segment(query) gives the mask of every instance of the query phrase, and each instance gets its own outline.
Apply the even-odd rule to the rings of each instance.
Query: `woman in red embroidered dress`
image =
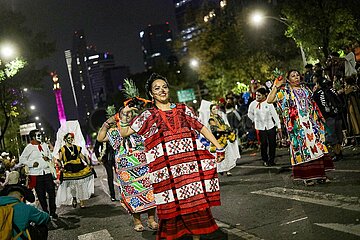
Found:
[[[216,164],[224,159],[224,150],[209,130],[200,123],[191,109],[184,104],[174,104],[169,101],[169,91],[167,79],[154,73],[146,82],[146,92],[154,99],[154,107],[144,111],[128,126],[121,124],[121,136],[128,136],[136,132],[144,137],[147,159],[150,169],[150,178],[153,184],[155,200],[157,205],[157,214],[160,221],[157,239],[177,239],[184,235],[192,235],[194,240],[199,240],[201,234],[207,234],[215,231],[218,229],[209,207],[220,205],[219,181],[217,177]],[[209,152],[197,138],[199,132],[217,147],[217,159]],[[125,107],[124,112],[130,111],[134,108]]]

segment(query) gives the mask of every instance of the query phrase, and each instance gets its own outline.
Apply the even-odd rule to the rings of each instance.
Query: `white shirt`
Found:
[[[280,120],[273,104],[270,104],[265,101],[261,102],[261,103],[255,100],[250,103],[248,111],[248,117],[254,122],[256,131],[257,130],[268,130],[272,129],[276,124],[277,128],[281,128]]]
[[[47,158],[51,159],[51,153],[46,143],[41,144],[42,149],[41,153],[38,147],[38,145],[34,145],[30,143],[26,146],[21,155],[19,158],[19,162],[29,167],[29,175],[42,175],[51,173],[48,163],[48,162],[43,159],[43,157],[47,157]],[[33,167],[33,166],[35,162],[39,163],[38,167]]]
[[[356,65],[355,56],[353,52],[349,52],[345,57],[345,61],[346,59],[344,66],[345,64],[345,76],[351,76],[358,73],[357,72],[355,67]]]

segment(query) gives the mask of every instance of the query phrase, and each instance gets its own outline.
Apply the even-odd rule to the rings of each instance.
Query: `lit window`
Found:
[[[94,61],[93,64],[98,64],[98,61]]]
[[[152,57],[156,57],[161,55],[161,53],[155,53],[150,56]]]
[[[90,60],[99,58],[99,55],[93,55],[88,58]]]
[[[142,37],[143,39],[144,32],[145,31],[141,31],[139,34],[141,39]]]
[[[81,87],[82,89],[83,91],[85,89],[85,85],[83,83]]]
[[[171,38],[167,38],[166,41],[167,42],[171,42],[173,40]]]

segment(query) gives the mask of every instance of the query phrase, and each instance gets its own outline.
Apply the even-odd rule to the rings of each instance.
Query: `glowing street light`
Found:
[[[263,13],[259,11],[255,11],[254,13],[250,15],[250,22],[255,25],[258,26],[260,26],[264,21],[267,18],[273,19],[284,24],[288,27],[290,27],[289,23],[288,23],[286,18],[280,18],[272,16],[267,16],[263,14]],[[299,46],[303,63],[304,67],[307,63],[304,51],[301,45]]]
[[[254,12],[251,16],[251,22],[256,25],[261,25],[263,23],[264,19],[264,15],[260,12]]]
[[[31,105],[30,108],[31,110],[35,110],[36,108],[36,106],[35,105]]]
[[[39,120],[39,117],[37,116],[36,115],[35,120]]]
[[[199,66],[199,61],[196,59],[191,59],[190,62],[190,66],[193,68],[198,68]]]
[[[15,53],[15,49],[13,45],[7,43],[0,45],[0,54],[2,58],[9,59],[14,57]]]

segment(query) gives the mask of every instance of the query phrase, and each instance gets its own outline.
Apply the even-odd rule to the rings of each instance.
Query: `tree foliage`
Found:
[[[10,42],[17,47],[17,53],[21,56],[12,61],[2,61],[0,67],[0,143],[4,149],[5,145],[4,139],[6,135],[10,139],[14,139],[13,131],[7,132],[8,129],[19,129],[19,115],[24,118],[27,114],[26,105],[26,99],[22,92],[23,87],[32,88],[42,87],[40,83],[43,77],[49,73],[46,66],[40,68],[36,66],[37,60],[42,59],[50,55],[55,49],[55,44],[46,40],[46,33],[34,33],[25,26],[26,20],[22,14],[8,10],[3,4],[0,4],[0,44],[4,42]]]
[[[211,96],[214,98],[222,96],[237,85],[237,82],[248,84],[252,78],[264,82],[271,77],[272,71],[275,67],[279,67],[287,68],[291,65],[299,66],[300,60],[300,54],[296,46],[291,39],[285,37],[284,34],[285,27],[281,25],[275,22],[271,31],[268,29],[257,29],[248,22],[250,10],[236,5],[236,1],[232,1],[233,5],[227,7],[217,13],[216,18],[209,22],[199,21],[201,32],[196,38],[189,43],[189,54],[188,58],[197,58],[200,62],[199,71],[199,76],[210,90]],[[189,59],[183,59],[183,61],[189,61]]]
[[[286,32],[286,35],[294,39],[298,45],[300,43],[303,47],[307,56],[310,56],[315,59],[323,59],[327,57],[331,51],[337,51],[346,45],[360,39],[360,35],[358,30],[359,24],[359,19],[354,15],[356,11],[352,11],[355,9],[359,9],[359,3],[355,1],[319,0],[287,0],[282,2],[282,12],[290,25]]]

